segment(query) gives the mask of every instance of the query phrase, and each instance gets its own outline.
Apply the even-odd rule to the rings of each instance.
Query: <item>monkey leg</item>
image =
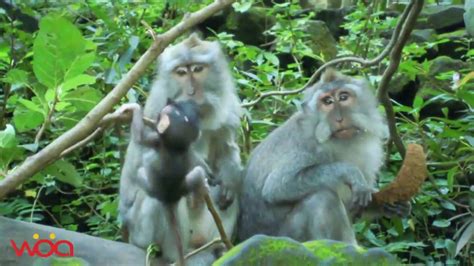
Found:
[[[171,205],[173,206],[168,206],[166,207],[169,219],[170,226],[175,236],[176,242],[176,246],[178,253],[178,258],[177,265],[181,266],[185,266],[185,262],[184,255],[183,245],[180,232],[179,229],[179,225],[177,215],[177,205]]]
[[[351,222],[349,218],[348,214],[344,205],[335,192],[328,190],[323,190],[315,193],[302,200],[290,213],[286,215],[287,219],[280,229],[279,235],[288,236],[300,241],[306,241],[318,239],[328,239],[341,241],[352,244],[357,244]]]
[[[196,166],[187,174],[186,179],[186,186],[192,190],[196,192],[203,197],[206,203],[207,207],[213,218],[216,225],[221,238],[224,243],[226,248],[230,250],[233,246],[226,234],[221,218],[216,210],[209,193],[209,189],[206,183],[205,179],[206,173],[204,169],[200,166]]]

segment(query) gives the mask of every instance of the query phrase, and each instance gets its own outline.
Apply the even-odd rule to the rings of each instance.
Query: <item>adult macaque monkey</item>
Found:
[[[177,204],[182,197],[192,192],[198,197],[204,198],[207,188],[205,181],[207,174],[205,169],[195,161],[196,157],[190,148],[191,144],[197,139],[200,133],[197,106],[194,101],[177,102],[169,101],[159,114],[155,124],[149,134],[145,134],[145,125],[141,108],[138,104],[130,104],[124,105],[117,111],[121,113],[130,110],[132,114],[131,133],[132,141],[141,146],[142,153],[140,154],[142,163],[137,172],[137,181],[146,192],[149,197],[155,198],[164,206],[170,227],[175,235],[175,247],[179,253],[178,265],[184,265],[184,252],[181,239],[181,233],[178,227]],[[157,134],[152,134],[156,130]]]
[[[376,175],[383,162],[383,140],[388,134],[384,120],[377,108],[377,102],[365,81],[349,77],[328,69],[322,76],[320,81],[306,91],[302,111],[298,112],[268,136],[251,154],[244,178],[241,199],[241,213],[238,225],[239,240],[243,240],[255,234],[286,236],[302,241],[325,238],[357,244],[351,222],[354,215],[367,205],[371,200],[371,194],[375,191]]]
[[[241,163],[239,151],[235,138],[236,130],[240,124],[240,106],[235,87],[226,59],[218,43],[200,40],[195,34],[178,44],[167,48],[158,58],[158,74],[144,108],[144,117],[156,118],[165,105],[168,98],[178,101],[190,100],[196,103],[200,123],[201,135],[190,147],[200,162],[206,164],[218,186],[210,187],[210,192],[221,216],[227,235],[232,235],[237,218],[238,204],[236,196],[241,180]],[[145,249],[149,244],[155,243],[159,245],[164,259],[168,261],[175,261],[178,257],[172,230],[165,216],[166,208],[161,202],[149,196],[137,180],[137,172],[143,164],[142,158],[143,146],[131,141],[128,147],[120,183],[120,213],[123,223],[123,228],[130,243]],[[191,196],[178,201],[179,226],[185,253],[197,248],[219,236],[216,226],[203,201],[197,201]],[[147,126],[144,134],[153,134]]]

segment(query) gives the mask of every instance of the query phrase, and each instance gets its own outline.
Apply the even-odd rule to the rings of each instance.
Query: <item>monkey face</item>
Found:
[[[181,89],[181,99],[192,99],[200,105],[204,100],[204,87],[203,85],[209,73],[209,67],[207,64],[193,63],[195,64],[182,65],[175,68],[172,75]]]
[[[351,90],[344,88],[341,89],[337,88],[320,94],[318,97],[318,109],[323,113],[325,113],[331,130],[331,137],[338,139],[349,139],[360,133],[360,129],[354,122],[351,115],[352,111],[357,103],[356,94]]]
[[[377,110],[377,102],[373,94],[365,80],[349,77],[331,69],[322,74],[320,81],[305,91],[305,99],[303,105],[303,112],[312,116],[316,127],[315,133],[317,140],[321,143],[331,140],[335,141],[342,140],[349,140],[367,135],[368,134],[375,135],[383,139],[388,136],[388,131],[384,119]]]

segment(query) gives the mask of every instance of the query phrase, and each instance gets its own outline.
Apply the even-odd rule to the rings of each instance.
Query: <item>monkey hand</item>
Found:
[[[203,190],[209,191],[208,190],[207,182],[205,182],[206,176],[206,172],[203,167],[199,166],[196,166],[187,174],[185,179],[186,181],[186,187],[189,189],[187,190],[201,194],[205,192]]]
[[[372,194],[378,191],[377,190],[377,189],[371,187],[367,184],[357,183],[352,185],[352,196],[351,209],[353,210],[357,210],[362,209],[368,205],[372,200]]]
[[[411,203],[408,201],[399,201],[401,202],[396,202],[392,204],[388,203],[384,203],[382,206],[382,212],[383,216],[390,217],[388,218],[399,217],[406,217],[410,214],[411,210]]]
[[[215,201],[220,209],[222,210],[226,210],[233,202],[235,197],[235,194],[232,189],[231,189],[227,187],[223,184],[221,182],[218,187],[219,192],[218,190],[217,198]]]
[[[126,103],[128,104],[124,104],[117,109],[114,113],[115,114],[119,116],[123,115],[127,115],[128,113],[132,113],[136,111],[141,109],[140,105],[137,103]]]

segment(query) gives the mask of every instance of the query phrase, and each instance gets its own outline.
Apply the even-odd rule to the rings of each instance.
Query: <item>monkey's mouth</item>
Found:
[[[359,128],[355,127],[349,127],[345,128],[341,128],[332,133],[333,137],[334,137],[338,139],[349,139],[359,134],[361,131]]]

